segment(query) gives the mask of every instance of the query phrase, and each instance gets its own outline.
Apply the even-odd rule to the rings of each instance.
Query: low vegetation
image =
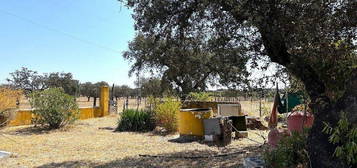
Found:
[[[118,123],[117,131],[151,131],[157,126],[164,128],[166,133],[172,133],[177,131],[177,116],[181,106],[181,103],[172,97],[168,97],[161,100],[157,98],[150,97],[148,102],[150,105],[150,109],[146,110],[134,110],[132,109],[126,110],[122,113]]]
[[[153,114],[151,111],[145,110],[138,110],[128,109],[123,112],[120,119],[119,118],[118,126],[116,129],[116,131],[126,131],[141,132],[150,131],[154,129],[155,127],[155,122],[153,118]]]
[[[346,163],[351,167],[357,167],[357,126],[349,122],[346,115],[342,114],[341,118],[338,123],[336,127],[334,127],[334,128],[327,123],[325,123],[325,128],[324,126],[323,132],[329,135],[329,142],[337,146],[333,155],[338,158],[342,160]]]
[[[155,111],[155,118],[157,126],[163,127],[164,128],[169,132],[176,132],[178,127],[177,122],[177,117],[181,106],[181,102],[177,101],[175,98],[169,97],[167,98],[165,98],[165,100],[157,105],[156,104]]]
[[[268,149],[264,152],[263,156],[266,163],[267,167],[272,168],[281,168],[296,167],[299,165],[304,167],[308,167],[309,159],[308,154],[306,149],[307,147],[307,140],[308,130],[304,130],[304,132],[303,133],[293,132],[291,136],[285,137],[280,140],[276,148],[272,149]]]
[[[56,129],[72,123],[78,119],[79,113],[78,106],[76,102],[75,98],[65,93],[63,89],[59,88],[51,88],[43,91],[39,91],[33,92],[30,96],[30,105],[34,108],[33,113],[36,117],[33,120],[34,123],[47,127],[51,129]]]

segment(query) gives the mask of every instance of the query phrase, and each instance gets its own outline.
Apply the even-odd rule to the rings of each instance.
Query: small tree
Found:
[[[20,70],[16,70],[15,72],[10,73],[10,76],[7,80],[11,87],[24,90],[26,94],[28,94],[34,91],[45,90],[43,89],[51,88],[60,87],[64,89],[65,93],[72,95],[76,95],[76,94],[78,90],[78,85],[79,81],[74,79],[72,73],[56,72],[51,73],[47,74],[40,74],[36,71],[34,71],[24,67],[23,66]]]
[[[96,86],[90,82],[87,82],[80,85],[80,93],[82,96],[86,96],[88,100],[87,99],[88,103],[90,101],[90,97],[96,97],[97,93],[96,92]]]
[[[39,72],[35,71],[34,71],[24,67],[23,66],[20,70],[16,70],[15,72],[10,73],[10,78],[5,79],[9,82],[9,83],[11,87],[24,90],[26,94],[30,93],[33,91],[37,90],[41,90],[47,88],[45,81],[45,77],[37,73]]]
[[[30,95],[30,105],[34,108],[33,113],[36,116],[33,123],[48,127],[51,129],[56,129],[65,126],[65,125],[73,123],[78,117],[79,112],[77,102],[76,104],[75,98],[65,93],[63,89],[59,88],[52,88],[42,91],[36,91]]]

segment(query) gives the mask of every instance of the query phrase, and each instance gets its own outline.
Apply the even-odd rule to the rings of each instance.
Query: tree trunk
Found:
[[[96,107],[96,106],[97,102],[96,104],[97,100],[97,97],[94,97],[94,99],[93,106]]]
[[[311,106],[314,112],[315,121],[308,138],[308,151],[313,168],[320,168],[335,167],[342,168],[347,167],[344,162],[334,157],[333,154],[336,146],[328,142],[328,136],[321,131],[324,127],[324,122],[327,122],[334,127],[340,119],[341,112],[345,112],[348,118],[351,123],[357,123],[357,69],[352,74],[349,83],[346,84],[345,93],[339,100],[332,100],[326,96],[326,81],[320,78],[322,72],[316,72],[313,66],[302,57],[296,55],[292,55],[288,52],[288,48],[284,34],[279,25],[279,20],[277,19],[281,13],[280,9],[277,8],[276,1],[263,1],[267,4],[256,5],[257,7],[261,6],[262,8],[256,11],[264,11],[263,17],[258,21],[256,25],[261,36],[261,39],[267,54],[270,57],[271,61],[279,64],[283,66],[292,74],[301,80],[304,84],[307,92],[312,102]],[[220,2],[224,10],[231,12],[232,16],[238,21],[246,20],[246,15],[240,13],[240,11],[237,12],[231,2],[229,3]],[[243,10],[241,12],[250,13]],[[247,1],[253,3],[256,1]]]
[[[316,100],[312,107],[314,111],[315,120],[312,128],[308,138],[308,149],[311,161],[312,167],[315,168],[336,167],[343,168],[348,166],[342,161],[333,156],[334,151],[336,146],[329,143],[328,139],[328,135],[324,134],[321,130],[325,127],[323,122],[328,122],[330,125],[335,126],[339,120],[342,112],[346,113],[349,122],[353,123],[357,123],[357,72],[351,78],[350,82],[347,85],[345,94],[339,100],[334,103],[326,99],[321,98]]]
[[[270,17],[268,16],[266,21],[259,28],[266,51],[271,60],[287,68],[289,72],[299,78],[304,84],[307,92],[312,102],[310,107],[313,109],[315,120],[308,138],[308,150],[312,167],[316,168],[337,167],[342,168],[347,167],[344,162],[334,157],[333,154],[336,146],[328,142],[328,136],[321,131],[324,127],[324,122],[327,122],[334,127],[340,119],[341,112],[345,112],[352,123],[357,123],[357,69],[352,74],[350,80],[345,86],[345,94],[338,100],[333,101],[326,96],[326,87],[327,85],[324,80],[320,79],[318,74],[310,64],[303,59],[299,59],[300,57],[290,55],[287,51],[282,35],[280,34],[281,30],[271,20],[275,17]]]
[[[324,102],[319,102],[322,104],[315,105],[315,109],[317,109],[314,114],[315,120],[308,138],[308,151],[312,167],[314,168],[337,167],[341,167],[339,168],[345,167],[342,162],[333,157],[333,153],[335,148],[335,146],[328,142],[328,135],[322,132],[324,126],[324,122],[328,122],[329,124],[334,125],[337,123],[339,117],[335,110],[332,108],[330,103]]]

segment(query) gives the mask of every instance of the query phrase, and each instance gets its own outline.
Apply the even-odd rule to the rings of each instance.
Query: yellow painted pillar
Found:
[[[109,115],[109,87],[107,86],[102,86],[100,90],[100,107],[102,116],[106,116]]]

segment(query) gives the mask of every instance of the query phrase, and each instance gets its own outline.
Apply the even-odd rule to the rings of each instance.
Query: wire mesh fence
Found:
[[[206,101],[225,102],[238,102],[241,104],[242,112],[248,115],[253,116],[265,116],[269,114],[271,110],[272,106],[273,99],[271,98],[246,97],[215,97]],[[114,100],[117,109],[115,111],[119,113],[126,109],[141,109],[150,108],[149,101],[147,97],[140,98],[134,97],[120,97]],[[92,107],[94,104],[94,98],[79,97],[76,99],[79,107]],[[31,107],[29,102],[27,98],[24,97],[20,99],[19,109],[30,109]],[[96,106],[99,106],[99,97],[96,101]],[[163,98],[158,98],[162,101],[163,101]],[[180,98],[177,98],[177,101],[180,101]],[[190,101],[195,101],[194,99]]]

